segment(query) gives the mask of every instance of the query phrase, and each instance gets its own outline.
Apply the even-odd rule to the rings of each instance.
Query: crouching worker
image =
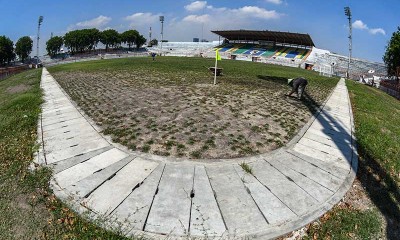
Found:
[[[288,85],[291,86],[292,86],[292,91],[286,96],[291,96],[292,94],[296,92],[299,100],[302,98],[303,94],[308,83],[307,79],[300,77],[298,78],[292,79],[288,79]]]

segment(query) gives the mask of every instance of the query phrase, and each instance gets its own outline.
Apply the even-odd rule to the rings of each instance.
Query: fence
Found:
[[[146,52],[133,52],[129,53],[122,53],[104,54],[92,55],[94,54],[88,55],[80,55],[63,59],[56,59],[45,62],[44,65],[47,67],[56,65],[63,64],[78,62],[90,61],[94,60],[109,59],[122,58],[139,57],[143,57],[148,56],[150,55]]]
[[[379,88],[383,91],[394,97],[395,97],[400,100],[400,82],[395,80],[382,80],[380,83],[380,84]]]
[[[21,72],[25,71],[29,69],[29,66],[27,65],[23,65],[21,66],[16,66],[12,67],[0,68],[0,80],[4,79]]]

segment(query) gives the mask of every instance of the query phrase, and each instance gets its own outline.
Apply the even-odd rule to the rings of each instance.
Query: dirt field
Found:
[[[282,83],[287,79],[268,79],[247,80],[240,76],[223,76],[215,87],[212,83],[212,76],[206,71],[164,71],[160,69],[138,68],[134,70],[127,69],[95,71],[59,71],[54,73],[54,77],[77,103],[103,130],[104,134],[112,136],[113,140],[127,146],[131,149],[166,156],[197,158],[231,158],[267,152],[284,145],[304,125],[311,115],[308,103],[283,96],[291,89]],[[315,95],[320,102],[326,97],[326,92],[325,96]],[[309,93],[313,92],[312,87]]]

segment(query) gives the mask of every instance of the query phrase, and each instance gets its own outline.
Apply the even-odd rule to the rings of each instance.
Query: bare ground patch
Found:
[[[131,149],[166,156],[197,158],[232,158],[267,152],[284,145],[305,123],[312,114],[303,102],[284,97],[289,88],[271,81],[264,81],[260,84],[243,84],[243,81],[233,78],[221,78],[218,85],[212,85],[208,74],[199,72],[171,73],[154,71],[154,73],[138,69],[134,71],[116,71],[86,72],[82,71],[70,72],[58,72],[53,75],[67,92],[77,103],[103,130],[104,134],[111,135],[113,140],[127,146]]]
[[[20,93],[25,92],[31,89],[31,86],[23,84],[20,84],[15,86],[9,87],[7,88],[7,92],[11,94]]]

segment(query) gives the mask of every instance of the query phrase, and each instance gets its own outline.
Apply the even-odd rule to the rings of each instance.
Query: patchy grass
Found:
[[[48,182],[52,172],[44,167],[32,172],[28,171],[28,167],[32,162],[34,150],[38,148],[35,144],[37,137],[37,123],[42,101],[42,94],[39,84],[41,69],[28,71],[0,81],[0,215],[0,239],[124,239],[116,234],[106,231],[77,216],[54,197],[48,186]]]
[[[303,239],[373,239],[377,239],[380,229],[380,222],[378,214],[373,210],[362,211],[351,209],[347,209],[335,208],[335,209],[325,214],[320,220],[320,222],[313,223],[308,231],[308,235]]]
[[[400,102],[378,89],[348,81],[348,87],[355,119],[356,136],[358,144],[359,162],[359,167],[356,180],[352,188],[346,195],[344,203],[348,208],[335,208],[327,214],[331,217],[326,219],[320,218],[322,225],[311,225],[309,233],[317,238],[344,239],[400,239],[400,113]]]
[[[134,150],[177,157],[217,159],[239,157],[268,152],[284,145],[303,126],[317,106],[323,102],[337,82],[337,79],[321,77],[317,73],[301,69],[247,62],[226,60],[222,61],[221,65],[224,69],[224,76],[219,77],[217,86],[213,85],[213,75],[204,67],[213,65],[213,59],[193,58],[162,57],[153,62],[150,58],[140,58],[120,59],[85,62],[52,67],[48,69],[71,97],[113,140],[129,147]],[[307,92],[311,98],[301,102],[283,95],[290,90],[286,84],[288,78],[292,78],[304,75],[310,82]]]

